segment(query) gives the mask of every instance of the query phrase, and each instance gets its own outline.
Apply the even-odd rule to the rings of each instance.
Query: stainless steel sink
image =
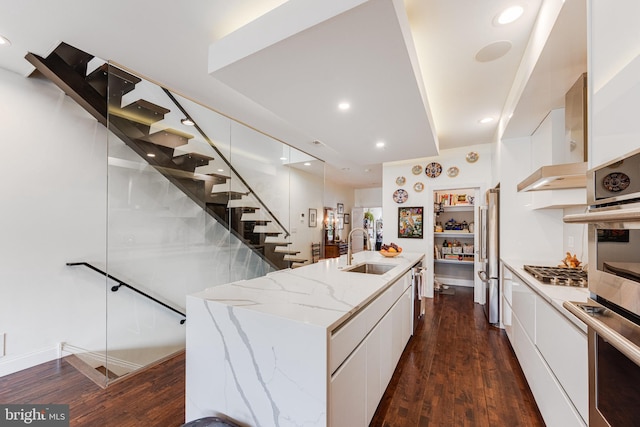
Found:
[[[369,274],[375,274],[379,275],[383,274],[396,267],[396,265],[384,264],[365,263],[363,264],[357,265],[353,267],[346,267],[341,271]]]

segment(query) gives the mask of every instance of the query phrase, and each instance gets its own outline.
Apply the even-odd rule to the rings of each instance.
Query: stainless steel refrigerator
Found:
[[[481,267],[478,272],[478,274],[484,285],[486,297],[484,306],[484,310],[489,323],[495,325],[499,325],[499,231],[499,187],[486,191],[486,206],[482,206],[480,210],[480,218],[481,228],[480,233],[479,252]]]

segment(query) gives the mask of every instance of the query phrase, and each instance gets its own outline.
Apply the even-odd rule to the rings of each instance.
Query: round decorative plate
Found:
[[[420,192],[423,191],[424,187],[424,184],[420,182],[416,182],[413,187],[416,192]]]
[[[421,165],[414,165],[412,169],[412,173],[415,175],[417,175],[421,174],[423,170]]]
[[[609,173],[603,180],[603,185],[605,189],[611,192],[619,192],[625,190],[629,186],[630,182],[630,178],[626,174],[622,173]]]
[[[397,203],[404,203],[408,198],[408,194],[406,190],[402,189],[397,189],[393,194],[393,200]]]
[[[459,170],[457,167],[453,166],[453,167],[448,168],[447,173],[448,176],[452,178],[457,176],[459,172]]]
[[[404,176],[400,176],[396,178],[396,184],[400,186],[404,185],[406,181],[405,177]]]
[[[479,157],[479,154],[476,152],[469,152],[466,156],[466,161],[470,163],[473,163],[477,161]]]
[[[441,174],[442,170],[442,166],[438,163],[437,162],[433,162],[429,164],[425,167],[425,172],[428,177],[433,178],[437,177]]]

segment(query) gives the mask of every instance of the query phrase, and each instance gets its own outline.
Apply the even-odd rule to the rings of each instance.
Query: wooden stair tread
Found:
[[[164,116],[170,112],[170,110],[161,106],[152,103],[142,99],[133,102],[124,107],[116,107],[112,105],[109,106],[109,114],[124,118],[128,120],[148,126],[151,126],[152,124],[164,119]]]
[[[182,146],[188,144],[189,139],[193,138],[193,135],[171,128],[167,128],[138,139],[158,145],[170,148],[174,148]]]
[[[117,94],[117,97],[120,98],[134,89],[137,83],[141,82],[141,79],[131,74],[116,67],[110,66],[106,62],[87,75],[86,81],[103,96],[107,98],[107,88],[109,88],[109,94]]]
[[[86,75],[87,65],[94,57],[94,56],[72,46],[62,42],[53,50],[52,54],[54,54],[61,58],[64,62],[82,75]]]

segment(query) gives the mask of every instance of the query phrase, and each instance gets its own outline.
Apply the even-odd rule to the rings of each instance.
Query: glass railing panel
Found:
[[[314,224],[307,218],[312,209],[321,212],[324,174],[323,162],[186,98],[116,68],[109,72],[107,272],[128,284],[107,295],[107,361],[113,369],[127,368],[134,370],[184,348],[185,328],[183,324],[187,295],[215,285],[262,276],[278,269],[291,267],[312,261],[311,244],[320,241],[319,219]],[[193,122],[187,125],[183,120],[189,118]]]

